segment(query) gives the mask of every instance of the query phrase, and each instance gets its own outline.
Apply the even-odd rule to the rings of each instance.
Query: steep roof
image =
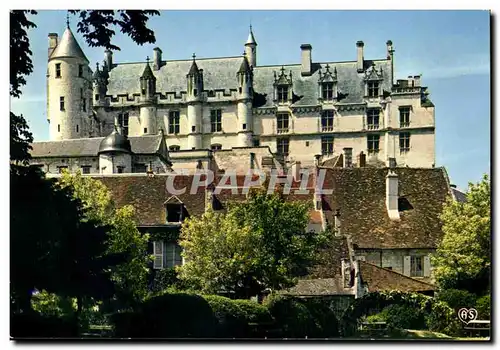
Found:
[[[412,278],[391,270],[383,268],[377,266],[363,261],[359,261],[361,276],[363,283],[366,284],[370,292],[379,291],[383,291],[398,290],[404,292],[417,292],[432,291],[436,289],[434,285]]]
[[[56,47],[52,53],[49,59],[71,57],[84,59],[88,63],[89,61],[83,51],[79,45],[70,28],[67,27]]]
[[[336,67],[339,93],[344,97],[339,102],[344,103],[364,103],[364,75],[357,72],[356,61],[350,62],[335,62],[313,63],[313,72],[311,76],[305,77],[301,76],[301,64],[284,65],[287,75],[292,71],[293,87],[293,93],[299,98],[292,106],[309,106],[318,104],[319,91],[318,86],[320,68],[324,73],[327,63],[332,71]],[[242,63],[240,56],[222,58],[196,59],[197,68],[203,69],[204,89],[208,91],[220,89],[238,89],[238,83],[237,74]],[[108,94],[115,96],[119,94],[131,94],[140,92],[140,78],[143,71],[144,62],[139,63],[127,63],[117,64],[110,72],[108,88]],[[157,84],[157,91],[162,93],[186,91],[187,87],[186,75],[190,70],[193,60],[182,60],[168,61],[156,72]],[[274,72],[279,73],[282,65],[277,66],[258,66],[253,68],[253,84],[254,92],[262,96],[265,102],[262,107],[274,107],[273,99],[274,91]],[[382,68],[383,81],[381,86],[384,91],[391,91],[391,65],[389,60],[375,60],[377,69]],[[365,61],[367,67],[371,66],[372,61]]]
[[[141,76],[142,79],[149,79],[154,80],[156,79],[153,73],[149,64],[149,62],[147,62],[143,72]]]
[[[239,73],[243,73],[248,72],[251,70],[246,56],[243,56],[242,62],[238,71]]]
[[[246,45],[253,44],[257,45],[253,32],[251,27],[250,26],[250,30],[246,43]]]
[[[326,206],[325,215],[329,223],[333,223],[335,210],[340,208],[342,233],[351,235],[354,247],[363,248],[387,249],[394,248],[436,248],[442,237],[442,223],[439,217],[442,211],[443,205],[450,194],[446,176],[442,168],[398,168],[394,169],[398,176],[399,186],[399,194],[400,220],[396,221],[389,219],[386,206],[386,176],[388,172],[388,168],[362,168],[335,168],[327,169],[323,189],[333,189],[333,194],[324,196]]]
[[[463,203],[465,203],[467,200],[467,195],[463,192],[453,187],[451,187],[452,192],[454,197],[456,201]]]
[[[56,141],[51,141],[35,142],[31,144],[33,148],[31,152],[32,157],[60,157],[83,156],[97,156],[98,154],[100,144],[104,137],[97,137],[95,138],[86,138]],[[137,137],[129,137],[132,152],[138,154],[156,154],[159,152],[160,144],[162,140],[162,135],[158,134],[159,135],[148,135]]]
[[[324,279],[302,279],[298,281],[297,285],[293,287],[286,290],[281,291],[280,294],[290,295],[305,296],[316,296],[339,295],[354,295],[354,290],[351,288],[344,288],[341,278],[326,278]]]

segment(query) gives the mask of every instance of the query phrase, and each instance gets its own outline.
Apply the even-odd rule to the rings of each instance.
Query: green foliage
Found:
[[[456,311],[463,307],[468,308],[474,307],[472,306],[476,304],[476,295],[464,290],[450,289],[440,291],[437,295],[437,300],[444,302]]]
[[[107,238],[109,246],[107,253],[112,254],[126,254],[128,260],[112,268],[112,278],[118,288],[117,292],[123,298],[132,298],[132,300],[139,300],[145,297],[147,289],[148,264],[152,258],[147,254],[148,234],[142,235],[137,229],[134,219],[134,209],[131,205],[116,209],[112,200],[110,192],[102,182],[91,178],[82,176],[79,172],[73,175],[65,172],[59,181],[62,188],[72,188],[74,197],[80,200],[86,212],[85,219],[102,222],[109,226]]]
[[[183,281],[179,279],[177,271],[173,268],[165,268],[163,269],[154,271],[154,277],[151,290],[154,293],[158,293],[167,290],[171,289],[182,290],[186,290],[190,288]]]
[[[277,290],[293,286],[296,282],[296,277],[305,273],[308,266],[315,259],[315,254],[323,236],[306,231],[308,220],[308,206],[298,202],[286,202],[279,193],[267,194],[263,191],[251,191],[248,200],[243,203],[230,203],[227,213],[206,212],[201,218],[191,218],[185,221],[182,227],[180,244],[184,249],[183,254],[187,263],[180,268],[180,278],[208,294],[215,294],[221,291],[234,293],[235,297],[246,298],[258,294],[266,289]]]
[[[434,267],[433,272],[438,283],[442,289],[463,289],[478,294],[482,294],[489,288],[491,268],[490,195],[490,180],[485,174],[482,181],[476,184],[470,183],[467,193],[467,201],[463,203],[450,200],[446,203],[442,215],[444,237],[432,259],[432,263]]]
[[[491,297],[489,294],[479,298],[476,303],[476,309],[478,312],[478,319],[489,320],[491,317]]]
[[[115,314],[111,317],[111,321],[114,326],[115,336],[120,337],[143,338],[190,338],[211,337],[216,333],[217,321],[213,314],[210,306],[207,301],[198,295],[182,293],[176,294],[165,294],[148,299],[133,312]]]
[[[39,313],[43,316],[49,316],[62,317],[73,314],[77,309],[76,299],[66,298],[62,298],[53,293],[49,293],[45,289],[34,294],[31,301],[33,310]]]
[[[425,315],[423,311],[407,305],[391,305],[386,308],[386,318],[387,326],[390,330],[393,329],[400,329],[425,330],[426,326]]]
[[[365,294],[363,297],[357,299],[346,309],[342,318],[342,331],[343,335],[351,335],[356,332],[358,324],[363,316],[369,314],[374,310],[381,310],[391,305],[402,305],[423,313],[428,330],[453,335],[459,334],[461,330],[461,326],[454,310],[446,304],[431,297],[415,293],[406,293],[398,291],[392,291],[388,292],[373,292]]]

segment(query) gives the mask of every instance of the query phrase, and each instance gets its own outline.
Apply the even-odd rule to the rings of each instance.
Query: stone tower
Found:
[[[156,114],[157,110],[156,105],[156,78],[153,73],[149,64],[149,57],[148,59],[145,68],[141,77],[140,78],[141,95],[140,100],[140,117],[141,127],[137,136],[144,135],[149,135],[156,134]]]
[[[202,146],[202,109],[203,77],[203,70],[198,68],[195,57],[193,53],[193,61],[190,69],[187,75],[187,103],[188,105],[187,110],[188,124],[190,129],[188,136],[188,145],[189,149],[200,149]]]
[[[88,116],[92,114],[92,78],[88,60],[76,40],[68,25],[59,42],[58,34],[49,33],[48,65],[47,74],[47,117],[49,124],[49,133],[51,141],[72,139],[86,137],[88,133],[87,126]]]
[[[250,26],[250,30],[247,41],[245,44],[245,53],[251,67],[255,67],[257,66],[256,62],[257,56],[257,51],[256,53],[257,48],[257,44],[252,30],[252,26]]]
[[[253,73],[245,54],[244,56],[241,65],[237,73],[238,83],[238,97],[237,112],[239,125],[238,128],[238,147],[253,147],[253,127],[252,104],[252,95]]]

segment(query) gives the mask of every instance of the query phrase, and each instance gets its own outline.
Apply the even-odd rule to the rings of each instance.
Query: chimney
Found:
[[[336,237],[340,237],[341,235],[341,225],[340,214],[340,210],[338,209],[336,209],[334,217],[335,235]]]
[[[310,76],[312,73],[312,58],[311,54],[312,50],[312,46],[309,44],[303,44],[300,46],[301,50],[301,75],[304,76]]]
[[[392,220],[399,220],[398,197],[398,176],[393,170],[389,170],[388,174],[386,177],[386,205],[388,212],[389,218]]]
[[[321,155],[319,154],[318,154],[314,156],[315,158],[315,166],[318,167],[320,162]]]
[[[366,154],[363,153],[363,151],[361,151],[357,158],[358,158],[357,161],[359,167],[365,167],[366,165]]]
[[[291,168],[294,180],[295,181],[300,181],[301,175],[301,163],[300,161],[296,161],[292,166]]]
[[[416,75],[412,78],[414,79],[414,86],[416,87],[420,87],[421,85],[421,77],[420,75]]]
[[[162,52],[160,48],[156,47],[153,50],[153,68],[154,70],[158,70],[161,68]]]
[[[357,69],[358,73],[360,73],[364,71],[364,45],[363,41],[359,41],[356,43],[357,49]]]
[[[49,42],[48,53],[48,57],[49,59],[51,55],[54,50],[58,44],[58,34],[56,33],[49,33],[48,36]]]
[[[391,40],[389,40],[386,42],[387,50],[387,59],[392,60],[394,51],[393,48],[393,44]]]
[[[113,52],[111,50],[107,49],[106,51],[105,49],[105,59],[106,65],[108,69],[108,71],[112,71],[111,70],[113,66]]]
[[[344,148],[343,151],[344,151],[343,162],[343,166],[344,168],[348,168],[352,167],[352,148]]]

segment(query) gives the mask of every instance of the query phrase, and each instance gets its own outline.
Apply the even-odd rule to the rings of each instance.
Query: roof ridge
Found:
[[[381,267],[371,263],[365,261],[359,260],[360,262],[371,266],[376,268],[381,269],[390,273],[393,273],[416,282],[425,284],[432,287],[436,287],[435,285],[422,281],[416,279],[405,275],[396,271],[387,269],[388,268]]]

